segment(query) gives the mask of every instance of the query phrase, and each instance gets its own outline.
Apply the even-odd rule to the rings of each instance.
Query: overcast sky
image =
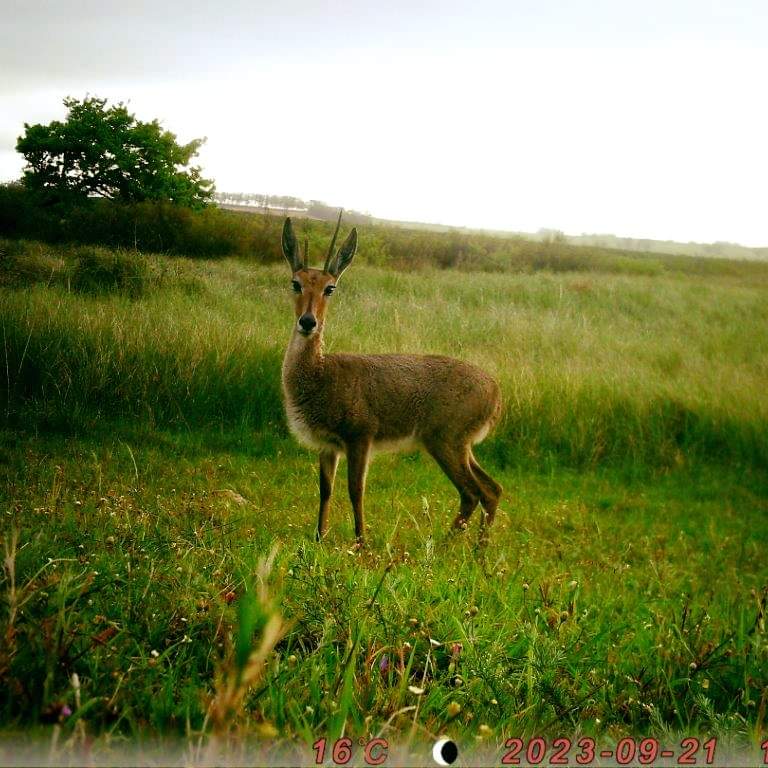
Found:
[[[573,234],[607,232],[628,236],[768,246],[768,1],[560,0],[333,2],[167,2],[0,0],[0,181],[19,177],[23,162],[13,147],[25,124],[64,118],[63,97],[89,94],[127,102],[140,120],[158,118],[183,141],[207,135],[199,160],[219,190],[289,194],[371,212],[377,216],[526,231],[547,227]]]

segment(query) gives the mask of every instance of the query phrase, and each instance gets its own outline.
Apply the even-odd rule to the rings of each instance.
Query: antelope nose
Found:
[[[300,327],[303,331],[308,333],[312,331],[317,325],[317,320],[313,315],[305,314],[300,317],[299,322]]]

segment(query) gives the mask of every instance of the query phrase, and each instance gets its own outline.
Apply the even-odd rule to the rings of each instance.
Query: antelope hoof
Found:
[[[463,532],[467,530],[468,526],[468,518],[458,515],[454,521],[452,527],[455,532]]]

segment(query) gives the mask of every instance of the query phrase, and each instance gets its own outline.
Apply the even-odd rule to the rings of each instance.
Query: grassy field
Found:
[[[316,738],[381,736],[407,748],[446,732],[464,749],[498,763],[507,737],[591,736],[608,744],[630,735],[679,745],[681,736],[718,736],[721,750],[759,744],[765,735],[768,700],[768,638],[764,629],[768,596],[768,265],[657,259],[647,270],[637,258],[605,271],[532,269],[486,273],[423,269],[413,274],[355,263],[334,295],[326,338],[329,350],[441,352],[480,363],[500,380],[506,404],[502,422],[477,453],[507,489],[490,546],[478,551],[475,528],[457,537],[446,530],[456,508],[455,491],[429,458],[416,455],[380,456],[371,467],[367,497],[370,548],[353,552],[351,516],[342,481],[337,484],[330,537],[322,547],[312,543],[317,501],[316,460],[287,437],[280,403],[279,366],[292,324],[287,266],[255,267],[243,261],[200,261],[3,242],[0,299],[3,344],[0,452],[4,560],[0,711],[6,738],[29,733],[64,750],[100,737],[107,744],[174,736],[187,743],[232,737],[295,747],[309,763]]]

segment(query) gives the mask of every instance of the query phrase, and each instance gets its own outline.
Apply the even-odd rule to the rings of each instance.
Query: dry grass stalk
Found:
[[[206,719],[212,724],[214,735],[227,733],[243,714],[244,701],[251,688],[263,678],[269,656],[285,633],[288,626],[275,606],[268,589],[267,583],[276,553],[274,548],[269,556],[260,561],[256,573],[257,594],[256,598],[260,609],[267,618],[262,630],[260,639],[243,664],[239,664],[237,655],[234,648],[230,648],[216,677],[215,692],[209,706]]]

